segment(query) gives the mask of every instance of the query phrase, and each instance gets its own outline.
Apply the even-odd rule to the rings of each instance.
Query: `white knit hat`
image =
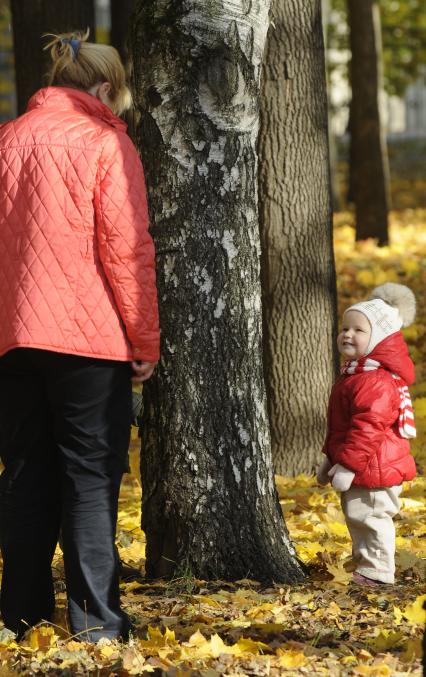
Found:
[[[355,304],[346,310],[346,312],[354,310],[360,312],[366,316],[371,326],[371,337],[365,354],[369,354],[380,342],[402,328],[411,324],[415,316],[415,298],[413,292],[406,286],[394,283],[386,283],[374,289],[370,296],[369,300]]]

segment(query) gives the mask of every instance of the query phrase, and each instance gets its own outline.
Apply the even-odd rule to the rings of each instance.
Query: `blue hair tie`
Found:
[[[76,61],[77,57],[80,47],[81,43],[79,39],[75,39],[63,38],[65,39],[61,39],[61,44],[68,44],[71,46],[73,54],[72,57],[73,61]]]

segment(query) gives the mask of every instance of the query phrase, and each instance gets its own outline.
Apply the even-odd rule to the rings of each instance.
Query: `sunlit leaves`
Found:
[[[129,644],[104,639],[94,646],[71,637],[66,625],[64,591],[56,595],[60,607],[55,626],[40,626],[30,631],[19,645],[10,631],[0,630],[0,677],[35,674],[112,674],[122,677],[150,673],[178,675],[199,674],[207,677],[256,675],[274,677],[317,674],[332,677],[364,675],[375,677],[415,675],[419,673],[422,628],[426,617],[423,608],[426,552],[426,480],[421,476],[405,487],[401,497],[401,513],[397,520],[397,585],[366,590],[352,583],[351,544],[336,492],[330,486],[319,488],[312,476],[293,478],[276,477],[280,501],[297,553],[310,568],[310,576],[304,584],[292,588],[278,584],[265,588],[248,577],[240,581],[200,581],[187,574],[174,581],[146,581],[142,578],[121,584],[122,602],[136,625]],[[367,295],[372,286],[387,280],[402,281],[411,287],[418,298],[418,313],[415,325],[404,332],[416,360],[418,381],[412,390],[419,434],[415,442],[416,461],[425,468],[426,398],[426,297],[426,213],[393,217],[390,247],[378,249],[373,241],[354,245],[354,233],[346,217],[341,215],[335,234],[340,310]],[[136,574],[144,572],[145,538],[140,529],[140,485],[136,477],[126,477],[121,493],[117,542],[122,562],[133,567]],[[62,578],[62,564],[59,550],[55,559],[55,574]],[[138,458],[134,447],[131,453],[131,468],[137,468]]]

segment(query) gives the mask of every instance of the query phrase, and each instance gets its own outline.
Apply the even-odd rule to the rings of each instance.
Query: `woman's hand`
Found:
[[[132,361],[131,365],[134,373],[132,377],[132,382],[136,384],[144,382],[150,378],[157,364],[157,362]]]

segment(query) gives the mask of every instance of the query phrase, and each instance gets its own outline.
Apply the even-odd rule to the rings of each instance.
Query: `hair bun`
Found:
[[[88,27],[85,31],[76,31],[60,34],[45,33],[42,37],[47,38],[51,38],[44,48],[44,50],[50,50],[51,59],[54,63],[59,60],[63,61],[69,59],[73,60],[74,62],[78,51],[72,43],[79,43],[86,42],[90,32]]]
[[[416,304],[415,297],[411,289],[404,285],[389,282],[375,288],[370,294],[369,299],[380,299],[392,307],[397,308],[403,323],[403,327],[409,326],[414,320],[416,312]]]

